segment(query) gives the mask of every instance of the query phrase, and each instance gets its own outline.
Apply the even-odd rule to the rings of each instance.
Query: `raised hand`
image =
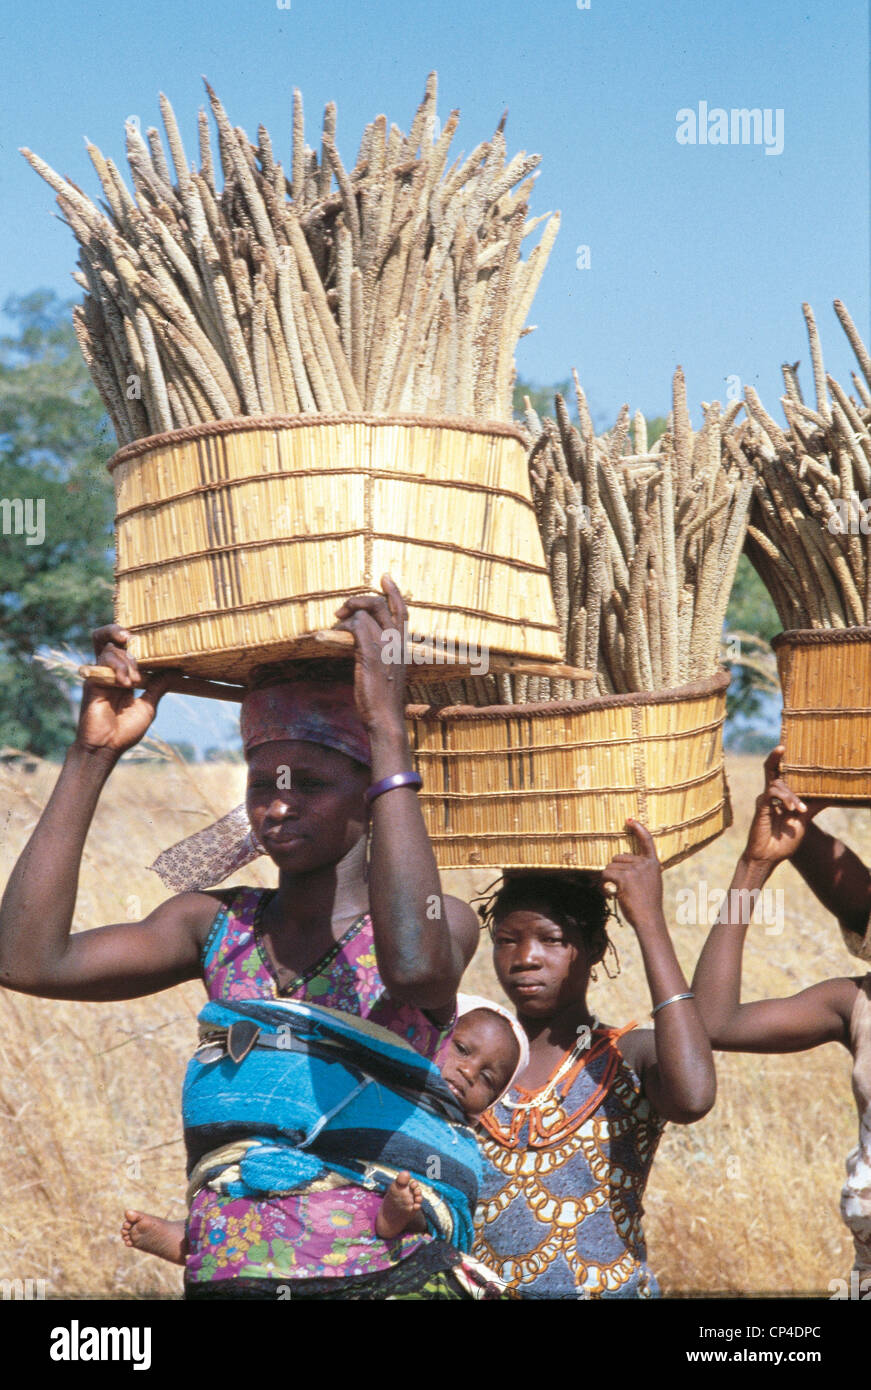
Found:
[[[780,776],[780,767],[785,745],[778,745],[767,757],[764,764],[765,788],[756,801],[756,810],[748,835],[747,845],[743,857],[748,863],[771,866],[793,855],[801,843],[811,820],[827,804],[821,800],[802,801]]]
[[[636,930],[652,920],[662,920],[662,873],[656,852],[654,839],[649,830],[639,822],[631,818],[625,823],[639,841],[640,849],[638,854],[619,854],[612,859],[601,875],[603,887],[610,896],[614,895],[626,919]]]
[[[407,606],[398,588],[388,574],[381,579],[383,595],[355,595],[346,600],[338,611],[336,627],[353,633],[355,640],[355,696],[360,716],[370,730],[387,719],[403,727],[405,702],[406,670],[404,663],[390,659],[397,650],[404,656],[408,619]]]
[[[94,630],[92,637],[97,665],[110,666],[115,671],[117,686],[107,687],[87,679],[84,684],[75,744],[90,752],[103,750],[118,757],[142,738],[155,718],[159,701],[168,684],[169,676],[156,676],[149,680],[141,697],[137,698],[134,693],[134,686],[143,682],[137,663],[125,649],[131,635],[116,623]]]

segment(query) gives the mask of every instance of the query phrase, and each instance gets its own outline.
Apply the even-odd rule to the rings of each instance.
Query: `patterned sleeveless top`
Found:
[[[237,1199],[202,1188],[192,1201],[188,1225],[190,1253],[186,1265],[186,1283],[204,1284],[226,1279],[290,1281],[296,1279],[371,1275],[388,1270],[432,1238],[428,1235],[401,1236],[392,1242],[375,1237],[375,1220],[381,1201],[381,1194],[351,1185],[333,1186],[329,1179],[300,1192],[260,1201]],[[370,916],[361,916],[326,954],[303,974],[280,991],[258,927],[273,891],[243,887],[234,889],[216,916],[203,951],[203,977],[210,1000],[226,1001],[279,997],[312,1002],[367,1018],[408,1040],[419,1053],[433,1060],[453,1025],[439,1026],[414,1006],[393,1003],[387,996],[377,969]]]
[[[622,1030],[595,1027],[590,1047],[567,1054],[548,1084],[535,1093],[514,1088],[482,1117],[483,1183],[475,1219],[476,1237],[472,1252],[524,1298],[656,1297],[659,1288],[648,1266],[641,1223],[643,1192],[664,1123],[642,1094],[638,1078],[620,1056],[616,1042]]]

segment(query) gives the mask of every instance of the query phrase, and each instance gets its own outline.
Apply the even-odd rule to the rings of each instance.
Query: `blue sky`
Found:
[[[0,299],[44,285],[69,295],[75,254],[72,236],[52,215],[53,195],[16,152],[27,144],[95,197],[98,184],[84,148],[84,135],[121,163],[124,118],[137,114],[143,127],[158,123],[157,93],[163,89],[172,100],[191,158],[196,152],[196,111],[204,100],[200,74],[210,77],[233,121],[252,133],[264,122],[285,162],[289,153],[292,88],[303,90],[308,143],[315,144],[325,101],[337,100],[339,150],[352,162],[364,124],[382,110],[406,130],[431,67],[439,72],[439,115],[461,108],[456,153],[487,137],[508,106],[507,145],[544,156],[531,211],[562,210],[563,226],[531,315],[538,331],[521,341],[516,358],[520,375],[542,383],[563,379],[576,365],[598,422],[605,427],[625,400],[651,415],[666,412],[674,364],[685,367],[690,405],[724,396],[729,375],[755,386],[772,411],[779,411],[781,361],[799,359],[809,387],[802,300],[815,308],[829,371],[847,382],[854,360],[831,308],[834,297],[844,298],[867,342],[869,334],[868,4],[854,0],[827,7],[807,0],[737,0],[719,7],[697,1],[591,0],[584,10],[573,0],[364,4],[332,0],[213,0],[206,5],[166,0],[79,5],[45,0],[38,7],[8,7],[3,25],[4,88],[0,103]],[[711,108],[755,107],[782,112],[784,152],[768,156],[761,145],[679,145],[677,112],[704,102]],[[581,245],[590,247],[590,269],[576,265]]]

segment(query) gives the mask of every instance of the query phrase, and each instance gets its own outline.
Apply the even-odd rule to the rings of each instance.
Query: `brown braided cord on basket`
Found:
[[[120,464],[155,449],[179,442],[195,440],[199,438],[266,429],[297,429],[315,425],[373,425],[438,428],[516,439],[525,449],[526,439],[515,426],[495,421],[479,421],[470,417],[451,417],[408,415],[387,415],[343,412],[328,414],[310,413],[301,415],[243,416],[212,420],[135,440],[118,450],[106,466],[110,472]]]
[[[505,488],[481,483],[465,483],[460,480],[431,478],[426,481],[430,487],[449,487],[461,490],[465,488],[474,492],[488,494],[495,497],[507,497],[534,513],[533,504],[523,495]],[[259,482],[263,473],[255,473],[250,475],[228,479],[215,479],[176,494],[173,500],[178,501],[215,492],[240,484]],[[416,475],[390,470],[369,469],[369,477],[383,479],[389,478],[404,482],[418,481]],[[116,514],[116,523],[154,507],[154,502],[142,502]],[[323,469],[294,469],[294,478],[306,477],[317,478],[323,476]],[[357,472],[356,468],[330,468],[331,475]]]
[[[858,644],[871,641],[871,626],[855,626],[851,627],[826,629],[801,629],[785,630],[771,639],[771,647],[775,651],[785,646],[799,647],[808,646],[830,646],[842,644]]]
[[[593,697],[583,700],[554,701],[481,707],[473,706],[437,706],[409,705],[408,714],[416,718],[446,719],[452,722],[459,720],[476,720],[493,721],[508,715],[521,715],[533,718],[565,713],[573,714],[587,710],[606,710],[632,706],[663,705],[685,702],[689,699],[725,691],[731,682],[731,674],[722,668],[709,677],[677,688]]]

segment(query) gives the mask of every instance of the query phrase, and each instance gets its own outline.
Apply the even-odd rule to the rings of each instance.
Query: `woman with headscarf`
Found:
[[[268,683],[249,692],[242,706],[242,731],[248,770],[247,810],[253,838],[279,868],[276,890],[182,891],[142,920],[71,934],[82,851],[99,795],[119,757],[142,738],[155,715],[167,678],[150,679],[141,698],[132,696],[140,672],[126,650],[128,634],[115,625],[95,632],[96,659],[116,672],[115,689],[86,682],[76,734],[54,791],[10,878],[0,909],[0,984],[49,999],[116,1000],[141,996],[202,976],[213,1007],[261,1009],[251,1035],[281,1036],[268,1011],[283,1000],[307,1017],[303,1027],[318,1032],[317,1008],[353,1015],[424,1059],[418,1084],[426,1090],[430,1064],[453,1026],[456,989],[477,942],[477,922],[469,906],[444,895],[420,810],[404,720],[404,671],[381,660],[383,631],[405,629],[407,610],[396,586],[385,576],[382,596],[354,595],[339,609],[339,625],[355,634],[354,681]],[[461,1296],[450,1275],[456,1251],[429,1231],[386,1242],[371,1238],[381,1194],[355,1179],[335,1175],[284,1196],[264,1200],[236,1194],[246,1186],[200,1186],[193,1199],[188,1229],[187,1293],[215,1296],[301,1296]]]

